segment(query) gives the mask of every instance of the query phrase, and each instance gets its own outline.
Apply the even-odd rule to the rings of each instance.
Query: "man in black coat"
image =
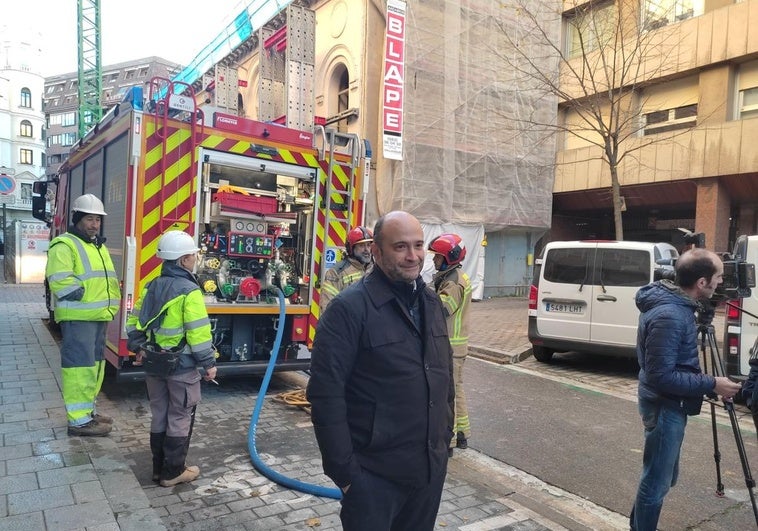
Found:
[[[452,355],[443,308],[435,292],[426,286],[420,276],[426,252],[422,228],[418,220],[407,212],[393,211],[376,222],[372,247],[375,264],[372,272],[339,294],[321,317],[314,341],[307,397],[312,406],[312,418],[325,472],[343,492],[341,518],[345,531],[420,531],[433,530],[446,474],[449,442],[452,436],[454,389],[452,374]]]

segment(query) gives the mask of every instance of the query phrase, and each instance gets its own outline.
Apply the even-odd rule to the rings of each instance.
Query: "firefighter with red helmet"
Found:
[[[322,313],[334,297],[347,287],[362,278],[368,271],[373,261],[370,247],[373,240],[373,233],[365,227],[357,226],[349,231],[346,240],[346,252],[342,261],[326,271],[321,282],[321,295],[319,306]]]
[[[449,452],[451,456],[454,448],[466,449],[471,432],[470,423],[462,380],[464,363],[468,352],[469,316],[472,294],[470,279],[462,269],[461,263],[466,255],[466,248],[458,234],[446,233],[438,236],[429,243],[428,250],[435,255],[433,259],[436,271],[433,280],[435,290],[441,300],[447,319],[448,334],[453,351],[453,365],[455,388],[455,423],[453,431],[456,435],[451,442]]]

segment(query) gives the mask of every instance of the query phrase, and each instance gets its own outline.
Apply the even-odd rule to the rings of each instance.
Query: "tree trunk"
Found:
[[[610,164],[611,183],[612,191],[612,200],[615,230],[615,239],[622,242],[624,239],[623,223],[622,218],[622,201],[620,191],[620,186],[618,178],[617,166],[613,164]]]

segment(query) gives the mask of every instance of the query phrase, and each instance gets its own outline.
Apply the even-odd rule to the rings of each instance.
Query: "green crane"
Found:
[[[102,100],[101,24],[100,0],[77,0],[78,69],[78,138],[83,138],[86,132],[102,118],[103,111]]]

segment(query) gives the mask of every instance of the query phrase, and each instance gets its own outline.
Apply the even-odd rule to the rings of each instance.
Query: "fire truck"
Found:
[[[363,222],[364,200],[371,152],[368,144],[356,136],[317,124],[310,130],[299,130],[198,106],[191,86],[163,78],[150,81],[148,98],[141,87],[133,87],[121,103],[110,110],[99,123],[76,144],[53,182],[35,182],[34,216],[50,223],[51,239],[66,231],[71,221],[70,206],[74,198],[89,192],[102,199],[107,213],[102,230],[123,288],[120,310],[108,327],[106,357],[122,380],[137,380],[145,376],[126,347],[125,321],[143,287],[160,273],[161,260],[156,257],[157,240],[168,230],[182,230],[192,235],[201,251],[196,274],[207,304],[220,374],[264,373],[271,357],[276,356],[275,370],[299,370],[309,368],[311,345],[319,315],[319,279],[326,268],[338,261],[350,227]],[[273,352],[277,327],[284,327],[280,348]],[[52,319],[55,302],[47,289],[47,305]],[[284,297],[284,322],[280,322],[280,291]],[[46,202],[52,202],[52,212],[46,212]]]

